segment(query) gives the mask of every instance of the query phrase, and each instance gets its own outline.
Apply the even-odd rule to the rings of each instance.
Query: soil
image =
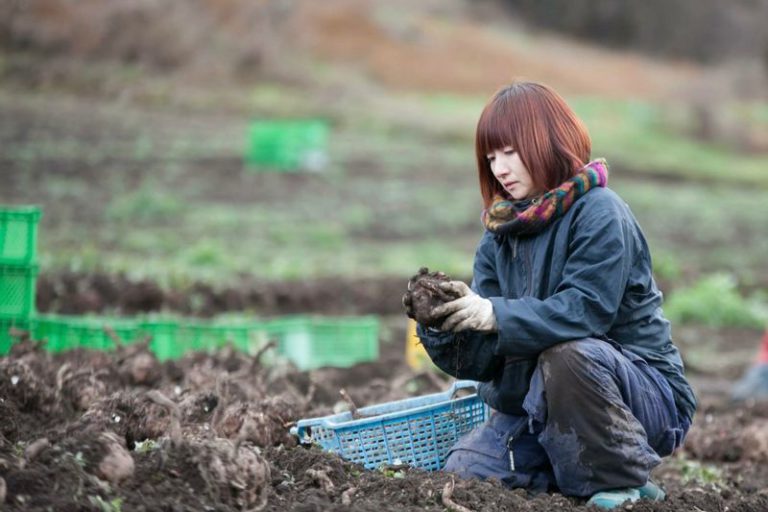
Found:
[[[444,272],[429,272],[428,268],[423,267],[408,281],[408,290],[403,297],[403,304],[406,308],[408,315],[419,323],[427,327],[440,327],[445,317],[436,317],[433,313],[434,308],[458,298],[455,294],[447,292],[440,288],[441,283],[452,281]]]
[[[187,287],[169,290],[148,279],[133,279],[125,275],[94,272],[78,272],[62,271],[53,273],[41,273],[37,281],[36,308],[39,312],[69,314],[102,313],[107,312],[129,315],[148,312],[163,311],[206,317],[225,312],[248,311],[263,315],[310,313],[338,315],[357,314],[399,315],[403,313],[403,306],[400,300],[405,284],[402,276],[374,278],[321,278],[298,281],[259,281],[244,275],[235,286],[214,286],[203,282],[194,283]]]
[[[347,406],[339,392],[343,388],[358,407],[446,389],[449,384],[443,376],[414,372],[400,362],[400,347],[386,347],[382,360],[345,369],[325,368],[302,373],[290,367],[266,367],[228,347],[215,354],[191,354],[180,360],[161,363],[141,343],[108,353],[77,350],[51,356],[31,340],[15,345],[10,355],[0,360],[0,492],[3,510],[217,510],[363,510],[446,510],[443,499],[448,484],[455,482],[449,499],[474,511],[494,510],[529,511],[584,509],[584,500],[549,494],[530,496],[522,490],[508,490],[496,481],[467,481],[454,479],[451,474],[399,467],[370,471],[317,448],[301,446],[288,431],[297,419],[328,414]],[[768,403],[730,404],[721,391],[700,393],[701,407],[684,447],[660,466],[653,477],[667,489],[668,500],[661,503],[640,502],[630,506],[633,511],[720,510],[768,510]],[[134,373],[137,359],[147,371]]]

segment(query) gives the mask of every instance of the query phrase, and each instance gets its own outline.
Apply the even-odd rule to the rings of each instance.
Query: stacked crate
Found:
[[[41,215],[40,209],[34,206],[18,207],[0,207],[0,355],[7,354],[17,331],[29,331],[35,308],[35,296],[36,280],[39,268],[37,262],[37,241],[38,225]]]

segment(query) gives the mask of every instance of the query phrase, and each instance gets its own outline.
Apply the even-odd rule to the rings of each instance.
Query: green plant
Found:
[[[210,240],[205,239],[199,241],[190,247],[187,251],[187,261],[194,266],[214,266],[223,262],[226,258],[225,247]]]
[[[140,441],[135,443],[134,451],[138,453],[145,454],[150,452],[157,447],[157,443],[154,440],[148,439],[144,441]]]
[[[112,201],[107,209],[107,217],[113,221],[124,222],[128,221],[149,224],[159,221],[167,221],[180,215],[184,208],[183,202],[178,198],[162,190],[155,184],[145,183],[134,192],[119,196]]]
[[[657,277],[666,281],[674,281],[680,278],[682,272],[680,262],[672,253],[660,250],[658,251],[654,251],[652,256],[654,273]]]
[[[682,458],[678,460],[682,481],[685,485],[692,484],[711,485],[724,488],[725,484],[721,470],[713,465],[703,464],[695,460]]]
[[[399,469],[395,469],[385,466],[381,466],[380,470],[383,475],[389,478],[401,479],[405,478],[405,472]]]
[[[89,496],[89,500],[93,506],[98,508],[102,512],[121,512],[122,503],[123,499],[118,497],[113,499],[109,501],[104,500],[101,496]]]
[[[673,321],[683,323],[697,323],[715,327],[732,326],[762,328],[767,321],[763,307],[756,299],[749,300],[744,298],[739,294],[735,278],[731,274],[718,273],[705,276],[688,288],[683,288],[672,292],[664,308],[666,315]]]

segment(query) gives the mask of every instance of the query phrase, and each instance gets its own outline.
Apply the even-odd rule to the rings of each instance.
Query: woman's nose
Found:
[[[495,175],[501,177],[506,176],[509,172],[509,167],[502,161],[497,160],[495,163],[495,167],[494,171]]]

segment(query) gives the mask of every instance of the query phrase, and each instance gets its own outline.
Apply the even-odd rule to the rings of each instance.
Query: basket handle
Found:
[[[458,390],[463,389],[472,388],[477,389],[478,385],[478,382],[473,380],[456,380],[452,385],[448,393],[449,398],[453,397]]]
[[[318,418],[299,420],[295,426],[290,428],[290,433],[298,437],[300,443],[305,444],[312,444],[311,427],[325,424],[327,417]],[[444,399],[449,400],[453,397],[458,390],[462,389],[473,388],[477,390],[478,382],[471,380],[456,380],[447,391],[443,392]]]
[[[297,436],[300,443],[303,444],[312,444],[311,426],[323,424],[322,423],[325,418],[315,419],[299,420],[296,425],[290,428],[290,434]]]

